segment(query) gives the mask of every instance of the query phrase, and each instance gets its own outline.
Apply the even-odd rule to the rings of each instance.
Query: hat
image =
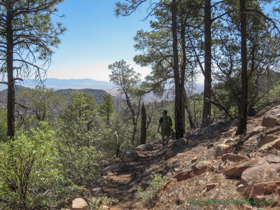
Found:
[[[166,114],[167,114],[167,110],[163,110],[163,113]]]

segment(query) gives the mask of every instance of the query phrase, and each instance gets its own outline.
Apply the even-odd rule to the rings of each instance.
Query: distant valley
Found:
[[[16,90],[16,95],[22,90],[28,88],[34,88],[36,84],[39,85],[44,85],[48,88],[52,88],[59,93],[66,96],[67,99],[70,99],[70,95],[72,91],[80,90],[84,92],[91,93],[96,99],[96,101],[99,105],[103,101],[102,97],[105,92],[109,93],[114,96],[114,107],[116,110],[120,109],[123,105],[124,101],[124,97],[119,95],[116,90],[113,83],[108,82],[104,81],[98,81],[90,79],[68,79],[70,80],[62,79],[58,79],[50,78],[41,83],[35,83],[34,80],[26,80],[22,82],[17,83]],[[6,108],[7,100],[7,85],[0,84],[0,108]],[[153,94],[149,92],[144,98],[145,103],[163,100],[157,97]],[[196,84],[194,93],[201,93],[203,90],[203,85],[199,84]],[[166,100],[174,100],[174,95],[169,95]]]
[[[61,79],[49,78],[41,83],[36,82],[33,80],[26,80],[22,82],[19,82],[16,84],[25,87],[33,88],[37,85],[43,85],[43,84],[48,88],[53,88],[54,90],[67,89],[84,89],[88,88],[93,89],[99,89],[104,90],[109,92],[114,89],[114,85],[112,83],[104,81],[98,81],[90,79]],[[7,85],[0,84],[0,90],[3,90],[7,88]]]

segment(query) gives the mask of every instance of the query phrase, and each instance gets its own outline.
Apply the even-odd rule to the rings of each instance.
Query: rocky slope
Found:
[[[92,189],[81,189],[80,194],[72,203],[72,209],[89,209],[88,204],[91,200],[103,195],[119,200],[111,205],[102,205],[99,209],[198,209],[263,209],[280,209],[280,128],[279,124],[280,106],[264,109],[253,117],[249,117],[247,134],[235,136],[236,121],[221,122],[211,125],[206,128],[194,130],[186,134],[186,138],[174,140],[164,147],[158,142],[154,142],[149,145],[144,145],[126,152],[123,156],[122,163],[109,166],[103,170],[103,175],[97,182],[93,184]],[[139,191],[134,187],[141,186],[147,193],[150,188],[150,182],[153,172],[163,175],[165,184],[161,191],[152,202],[148,203],[140,196]]]

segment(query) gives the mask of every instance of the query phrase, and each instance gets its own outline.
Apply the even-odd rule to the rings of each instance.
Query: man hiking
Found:
[[[170,134],[171,136],[172,122],[171,117],[167,115],[167,110],[165,110],[162,112],[163,116],[159,119],[158,132],[159,134],[159,128],[161,127],[162,143],[163,146],[168,144],[169,138]],[[166,135],[167,139],[166,144],[164,142],[164,138]]]

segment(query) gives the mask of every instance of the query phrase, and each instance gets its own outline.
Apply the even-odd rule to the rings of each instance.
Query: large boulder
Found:
[[[261,147],[259,151],[264,152],[265,152],[274,148],[276,149],[280,149],[280,138],[277,138],[277,139],[269,143],[265,144]]]
[[[74,210],[90,210],[90,209],[87,203],[86,202],[83,198],[77,198],[72,201],[71,209]]]
[[[125,151],[122,156],[122,162],[127,163],[133,161],[139,157],[141,157],[141,155],[139,151],[135,150],[127,150],[129,151]]]
[[[203,161],[199,162],[193,165],[192,168],[195,174],[195,175],[199,175],[203,173],[212,169],[212,164],[210,162],[206,161]]]
[[[252,188],[251,189],[249,196],[249,199],[252,199],[259,195],[266,194],[270,194],[275,192],[278,191],[278,187],[280,186],[280,181],[274,181],[270,182],[263,182],[254,184]]]
[[[107,167],[102,170],[102,174],[104,174],[104,175],[110,172],[114,172],[112,173],[116,172],[120,172],[122,170],[122,166],[119,164],[114,164],[112,165]]]
[[[280,106],[277,106],[273,108],[268,111],[263,118],[262,122],[262,126],[271,127],[275,125],[277,125],[280,123],[278,122],[280,115]]]
[[[230,167],[224,170],[223,173],[226,177],[231,178],[240,178],[243,172],[248,168],[250,168],[254,166],[257,160],[249,160],[251,161],[247,161]]]
[[[241,178],[247,185],[251,185],[251,181],[252,183],[258,175],[259,176],[263,174],[264,173],[273,172],[277,173],[277,171],[280,171],[280,157],[272,155],[261,158],[259,158],[258,157],[257,162],[253,167],[247,168],[247,169],[243,171]]]
[[[215,155],[216,157],[221,156],[226,153],[230,150],[230,146],[225,144],[219,144],[216,146]]]
[[[260,140],[259,144],[262,145],[269,143],[279,138],[278,136],[272,135],[264,135],[266,136],[262,136],[260,139]]]
[[[142,144],[136,147],[137,148],[148,151],[152,151],[153,150],[153,146],[150,144]]]
[[[182,138],[175,140],[172,144],[171,149],[172,149],[174,153],[176,153],[184,148],[187,143],[187,139],[183,138]]]

